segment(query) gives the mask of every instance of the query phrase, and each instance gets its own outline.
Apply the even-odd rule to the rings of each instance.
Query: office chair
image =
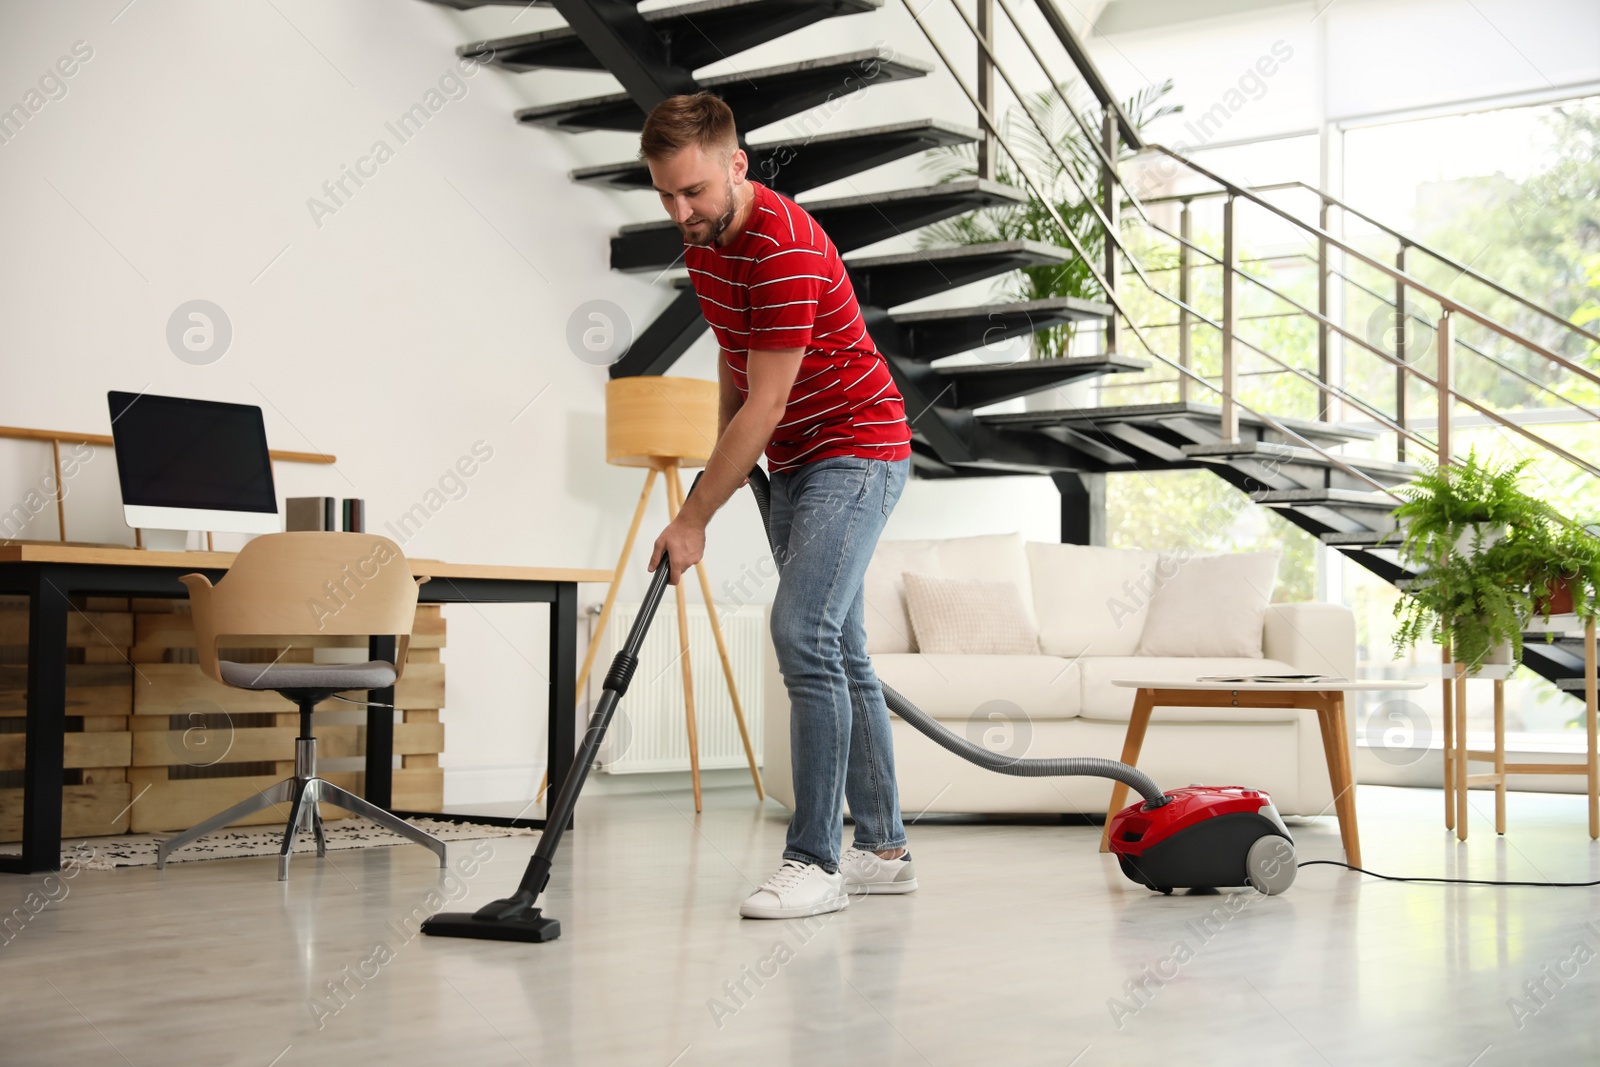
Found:
[[[202,573],[179,578],[188,589],[200,664],[205,674],[223,685],[249,690],[273,690],[297,705],[300,715],[293,776],[159,844],[157,866],[163,869],[170,853],[243,817],[279,803],[292,803],[278,863],[278,879],[285,880],[296,834],[308,828],[316,835],[318,857],[326,855],[326,840],[318,802],[329,801],[434,851],[445,867],[445,843],[316,774],[316,743],[310,723],[314,706],[338,692],[387,688],[403,673],[422,578],[415,581],[397,544],[374,533],[291,532],[263,535],[248,542],[215,587]],[[222,637],[297,635],[393,635],[398,637],[396,663],[377,660],[352,664],[283,663],[242,663],[219,660],[217,651]]]

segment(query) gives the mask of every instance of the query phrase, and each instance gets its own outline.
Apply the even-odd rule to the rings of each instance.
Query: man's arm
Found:
[[[669,581],[675,585],[683,570],[699,561],[704,549],[704,530],[710,518],[744,482],[765,449],[783,415],[804,353],[802,348],[750,352],[747,364],[748,396],[730,417],[720,434],[699,483],[681,511],[655,543],[648,568],[654,572],[664,548],[669,553],[671,570]]]
[[[719,410],[717,436],[720,440],[733,416],[741,407],[744,400],[733,380],[728,360],[728,353],[724,350],[719,350],[718,376],[719,382]]]

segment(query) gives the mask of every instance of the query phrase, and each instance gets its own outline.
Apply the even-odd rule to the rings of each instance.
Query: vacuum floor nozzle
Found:
[[[496,905],[514,903],[500,900],[476,913],[441,913],[425,921],[421,928],[425,935],[537,943],[552,941],[560,936],[560,920],[542,916],[539,907],[525,908],[503,917],[480,917]]]

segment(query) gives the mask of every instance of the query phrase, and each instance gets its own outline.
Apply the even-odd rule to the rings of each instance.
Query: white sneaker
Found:
[[[783,919],[809,916],[841,910],[849,904],[849,898],[844,889],[843,874],[829,874],[818,865],[786,859],[774,875],[759,889],[748,897],[740,906],[740,915],[747,918],[766,919]]]
[[[846,893],[855,894],[897,894],[915,892],[918,886],[909,851],[896,859],[882,859],[874,852],[851,847],[845,850],[840,863],[840,871],[844,876]]]

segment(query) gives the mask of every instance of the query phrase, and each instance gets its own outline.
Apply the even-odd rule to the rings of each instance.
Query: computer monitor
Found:
[[[115,453],[126,522],[135,528],[253,533],[271,533],[281,530],[269,451],[260,407],[246,405],[113,391],[108,393]]]

